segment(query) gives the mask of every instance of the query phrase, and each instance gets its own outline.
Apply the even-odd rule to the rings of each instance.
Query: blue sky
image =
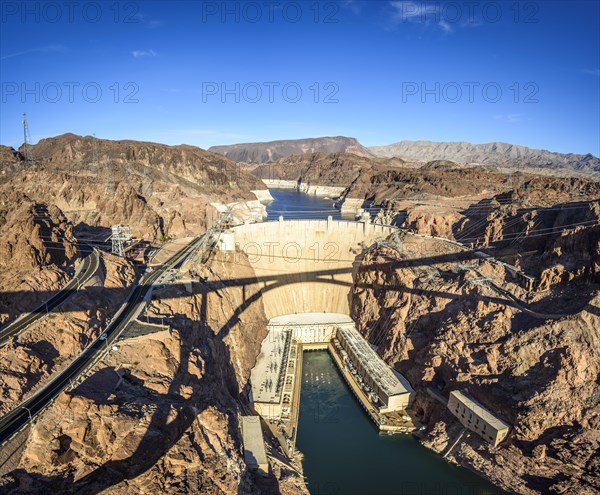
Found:
[[[1,144],[17,147],[22,143],[21,115],[27,111],[33,141],[67,132],[113,139],[135,139],[207,147],[218,144],[336,135],[354,136],[365,145],[382,145],[402,140],[467,141],[477,143],[500,141],[555,151],[600,154],[600,10],[598,2],[494,2],[287,1],[121,2],[26,2],[3,0],[0,14]]]

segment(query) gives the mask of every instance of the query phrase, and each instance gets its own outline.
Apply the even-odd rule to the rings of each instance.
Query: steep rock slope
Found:
[[[346,187],[354,181],[363,169],[370,170],[377,164],[373,159],[348,153],[334,153],[314,152],[316,153],[297,154],[280,159],[275,162],[259,166],[251,173],[262,179],[277,179],[297,181],[309,185],[328,185]]]
[[[521,494],[596,494],[600,472],[595,453],[600,446],[599,372],[600,287],[596,285],[575,285],[570,288],[570,314],[554,321],[525,314],[501,294],[481,283],[481,276],[461,267],[450,253],[444,261],[431,266],[418,260],[436,250],[435,246],[417,245],[418,249],[408,249],[412,237],[406,236],[395,248],[372,249],[365,257],[358,271],[352,296],[352,312],[363,334],[378,347],[379,353],[409,379],[417,391],[415,410],[427,427],[425,445],[484,475],[509,491]],[[466,433],[457,444],[463,428],[443,405],[429,395],[427,387],[447,396],[451,390],[465,389],[492,411],[514,426],[509,438],[495,449],[473,433]],[[559,308],[550,301],[535,306],[540,311]]]
[[[23,194],[4,187],[0,189],[2,196],[0,203],[0,265],[6,269],[9,264],[13,268],[30,269],[36,267],[53,265],[64,266],[72,262],[77,255],[76,239],[73,235],[73,228],[60,209],[53,205],[48,206],[41,203],[36,203]]]
[[[42,140],[31,149],[36,162],[32,166],[23,162],[21,154],[7,149],[0,156],[0,170],[9,188],[26,192],[32,199],[58,205],[71,221],[80,227],[105,228],[115,224],[127,224],[133,228],[135,236],[151,240],[197,234],[205,230],[211,211],[210,202],[230,203],[257,199],[251,191],[265,188],[261,181],[243,171],[228,159],[193,146],[170,146],[154,143],[131,141],[112,141],[66,134]]]
[[[350,153],[362,156],[371,156],[371,153],[354,138],[339,136],[335,137],[326,137],[254,143],[247,143],[210,147],[209,151],[221,154],[236,162],[260,164],[275,161],[290,155],[319,152],[328,153]]]
[[[0,481],[0,490],[7,494],[48,492],[57,493],[182,493],[216,495],[279,493],[286,495],[307,495],[298,466],[273,461],[271,474],[265,480],[248,472],[244,463],[239,418],[248,406],[242,391],[266,333],[266,321],[257,282],[238,287],[223,280],[253,279],[253,271],[245,258],[232,263],[230,257],[218,255],[213,262],[219,270],[205,269],[199,282],[169,286],[154,293],[147,323],[138,323],[112,353],[94,368],[93,374],[74,390],[65,392],[41,417],[30,434],[19,466]],[[267,436],[270,455],[279,455]]]
[[[69,277],[67,270],[79,257],[78,247],[73,232],[73,226],[58,207],[34,201],[27,196],[3,185],[0,189],[0,264],[0,324],[13,319],[20,314],[34,309],[45,300],[44,294],[49,294],[66,284]]]

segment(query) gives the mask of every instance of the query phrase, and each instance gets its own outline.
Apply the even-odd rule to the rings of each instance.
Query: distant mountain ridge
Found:
[[[233,161],[251,164],[262,164],[276,161],[289,156],[310,153],[349,153],[365,157],[400,158],[404,160],[429,162],[437,160],[448,160],[463,164],[476,163],[513,167],[525,166],[552,169],[565,168],[585,172],[600,172],[600,159],[592,154],[567,154],[535,149],[523,146],[500,142],[477,144],[465,142],[403,141],[384,146],[364,147],[356,138],[341,136],[288,140],[282,140],[267,142],[245,143],[210,147],[208,151],[223,155]]]
[[[274,161],[291,155],[320,152],[331,153],[351,153],[362,156],[374,156],[354,138],[341,136],[288,140],[281,140],[268,142],[246,143],[210,147],[208,151],[221,154],[234,161],[253,164],[260,164]]]
[[[375,155],[382,157],[397,157],[407,160],[419,160],[428,161],[444,159],[462,163],[476,163],[517,166],[522,165],[529,165],[547,168],[569,168],[581,171],[600,171],[600,159],[590,154],[566,154],[534,149],[522,146],[507,143],[495,142],[483,144],[475,144],[464,142],[402,141],[385,146],[375,146],[367,148]]]

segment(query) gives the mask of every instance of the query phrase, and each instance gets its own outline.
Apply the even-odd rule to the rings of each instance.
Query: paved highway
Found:
[[[147,272],[133,290],[121,310],[115,317],[102,336],[95,341],[77,358],[42,389],[15,409],[0,419],[0,444],[7,440],[32,418],[41,411],[68,386],[96,362],[101,355],[120,335],[128,325],[139,313],[145,304],[144,299],[150,292],[154,283],[161,277],[167,269],[177,266],[192,252],[202,244],[204,237],[198,237],[177,253],[153,272]]]
[[[40,306],[25,316],[8,324],[0,330],[0,347],[4,346],[11,339],[23,332],[28,326],[44,317],[51,311],[71,296],[77,288],[87,282],[96,272],[99,267],[100,258],[98,251],[87,246],[81,246],[81,253],[87,253],[83,259],[82,266],[77,275],[59,292],[45,303]]]

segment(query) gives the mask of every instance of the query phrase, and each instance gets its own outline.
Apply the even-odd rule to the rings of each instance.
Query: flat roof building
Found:
[[[301,363],[302,357],[299,346],[303,349],[327,349],[327,343],[334,337],[337,326],[346,327],[354,327],[354,322],[348,315],[318,313],[301,313],[303,314],[282,315],[271,319],[268,325],[268,333],[261,345],[261,350],[250,376],[251,390],[251,400],[256,411],[262,416],[269,419],[280,418],[287,419],[291,412],[291,404],[295,390],[295,379],[296,369]]]
[[[385,363],[356,329],[352,327],[337,328],[336,338],[346,355],[342,354],[346,365],[350,367],[350,372],[356,373],[356,379],[381,401],[380,412],[384,413],[408,408],[414,399],[415,393],[410,384],[402,375],[391,368]]]
[[[511,428],[509,424],[498,418],[465,391],[451,391],[447,407],[451,413],[457,417],[463,426],[475,432],[492,445],[497,446],[500,442],[506,438]]]
[[[289,410],[289,394],[284,394],[284,390],[289,380],[287,375],[294,376],[294,368],[297,352],[297,342],[292,339],[292,332],[288,329],[270,330],[261,347],[261,353],[258,358],[255,366],[251,371],[251,399],[255,406],[256,411],[264,417],[273,418],[285,415],[285,410]]]
[[[264,442],[263,434],[259,416],[242,416],[242,431],[244,450],[244,460],[250,471],[255,471],[264,476],[268,475],[268,462]]]

